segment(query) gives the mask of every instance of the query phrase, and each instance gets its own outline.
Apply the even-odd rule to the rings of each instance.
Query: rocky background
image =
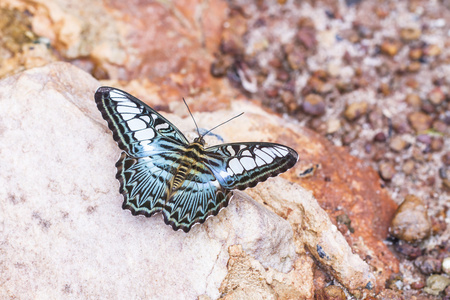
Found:
[[[194,1],[37,1],[5,0],[0,3],[0,184],[0,298],[137,298],[160,299],[450,299],[449,189],[450,61],[450,3],[446,1]],[[185,97],[201,128],[209,128],[243,111],[245,115],[216,130],[207,140],[210,145],[228,141],[266,141],[284,143],[297,150],[301,158],[292,171],[236,195],[228,208],[187,234],[172,231],[159,217],[137,218],[122,209],[113,165],[120,153],[93,102],[94,91],[102,84],[124,89],[163,113],[192,139],[196,131],[181,99]]]

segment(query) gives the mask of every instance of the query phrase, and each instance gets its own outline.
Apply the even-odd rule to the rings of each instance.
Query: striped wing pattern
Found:
[[[142,157],[151,156],[157,153],[163,152],[174,147],[179,150],[183,145],[189,144],[184,135],[172,124],[165,118],[138,99],[127,93],[119,90],[108,87],[100,87],[95,94],[95,99],[98,108],[101,112],[104,119],[108,122],[108,126],[113,133],[114,140],[118,143],[119,147],[134,157]]]
[[[290,168],[297,162],[298,154],[290,148],[282,145],[270,143],[233,143],[204,148],[204,142],[201,136],[190,144],[178,129],[162,116],[144,103],[125,92],[111,87],[100,87],[94,95],[97,106],[112,132],[115,140],[123,151],[116,165],[117,169],[116,177],[120,183],[120,191],[124,198],[123,208],[131,211],[133,215],[141,214],[149,217],[158,212],[162,213],[166,224],[171,225],[174,230],[181,229],[187,233],[196,223],[203,223],[209,216],[217,215],[220,209],[227,206],[232,196],[232,189],[243,189],[254,186],[270,177],[278,175]]]
[[[210,168],[222,186],[228,189],[238,189],[243,190],[249,187],[254,187],[257,183],[262,182],[271,177],[276,176],[288,170],[297,162],[298,154],[292,149],[283,145],[272,143],[251,143],[233,143],[214,146],[206,149],[206,163]]]

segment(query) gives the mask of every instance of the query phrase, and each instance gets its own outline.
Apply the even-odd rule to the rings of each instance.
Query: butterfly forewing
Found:
[[[195,223],[203,223],[209,216],[217,214],[220,209],[227,206],[232,196],[231,189],[243,189],[254,186],[270,177],[278,175],[290,168],[296,163],[298,156],[294,150],[282,145],[270,143],[233,143],[204,148],[202,138],[190,144],[181,132],[161,115],[141,101],[123,91],[109,87],[101,87],[96,91],[95,98],[97,105],[113,134],[115,140],[124,152],[116,164],[117,170],[116,176],[120,183],[120,191],[124,197],[123,208],[131,210],[134,215],[141,214],[149,217],[157,212],[161,212],[166,223],[171,225],[174,230],[182,229],[187,233]]]
[[[154,110],[138,99],[123,91],[108,87],[100,87],[95,94],[95,99],[98,108],[101,112],[103,117],[108,123],[109,128],[113,131],[113,136],[120,148],[135,157],[142,157],[151,156],[158,153],[180,149],[183,145],[187,145],[188,141],[178,129],[166,119]]]
[[[242,190],[248,187],[254,187],[257,183],[265,181],[267,178],[276,176],[294,166],[298,159],[298,154],[292,149],[283,145],[272,143],[231,143],[211,147],[206,149],[206,164],[212,171],[222,186],[228,189],[238,189]]]

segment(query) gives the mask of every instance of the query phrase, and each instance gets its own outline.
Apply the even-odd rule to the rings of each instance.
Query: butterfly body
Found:
[[[298,159],[297,153],[291,148],[276,143],[232,143],[206,147],[203,136],[199,136],[190,143],[176,127],[154,110],[136,98],[123,91],[109,87],[100,87],[94,96],[97,106],[112,132],[115,140],[123,151],[116,165],[117,169],[116,177],[120,183],[120,191],[124,197],[123,208],[131,211],[133,215],[141,214],[149,217],[158,212],[163,214],[165,222],[175,230],[181,229],[188,232],[193,225],[204,222],[209,216],[216,215],[222,208],[227,206],[232,196],[232,189],[243,190],[291,168]]]

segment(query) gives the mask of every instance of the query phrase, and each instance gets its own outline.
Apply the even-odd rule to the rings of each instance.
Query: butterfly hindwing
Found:
[[[113,131],[113,137],[121,149],[134,157],[144,157],[172,150],[188,144],[187,140],[181,132],[177,128],[161,115],[140,100],[123,91],[109,87],[100,87],[95,94],[95,99],[98,108],[101,112],[103,117],[108,123],[109,128]]]
[[[208,216],[217,215],[221,208],[226,207],[229,201],[232,196],[232,192],[223,188],[211,172],[204,164],[197,163],[190,171],[186,178],[171,196],[167,203],[163,213],[166,224],[170,224],[176,231],[179,227],[187,233],[193,225],[197,223],[202,223],[206,220]]]
[[[242,190],[248,187],[254,187],[257,183],[265,181],[267,178],[276,176],[294,166],[298,159],[298,154],[292,149],[286,146],[274,143],[233,143],[218,145],[205,149],[206,164],[213,172],[215,176],[223,187],[227,189],[238,189]]]
[[[149,217],[155,213],[163,210],[165,205],[165,200],[168,194],[167,187],[167,182],[173,178],[173,167],[169,164],[157,164],[158,160],[162,160],[165,158],[153,159],[147,157],[143,158],[135,158],[128,155],[122,151],[122,155],[116,164],[117,170],[116,178],[120,181],[120,193],[124,196],[123,209],[130,209],[133,215],[141,214]]]

